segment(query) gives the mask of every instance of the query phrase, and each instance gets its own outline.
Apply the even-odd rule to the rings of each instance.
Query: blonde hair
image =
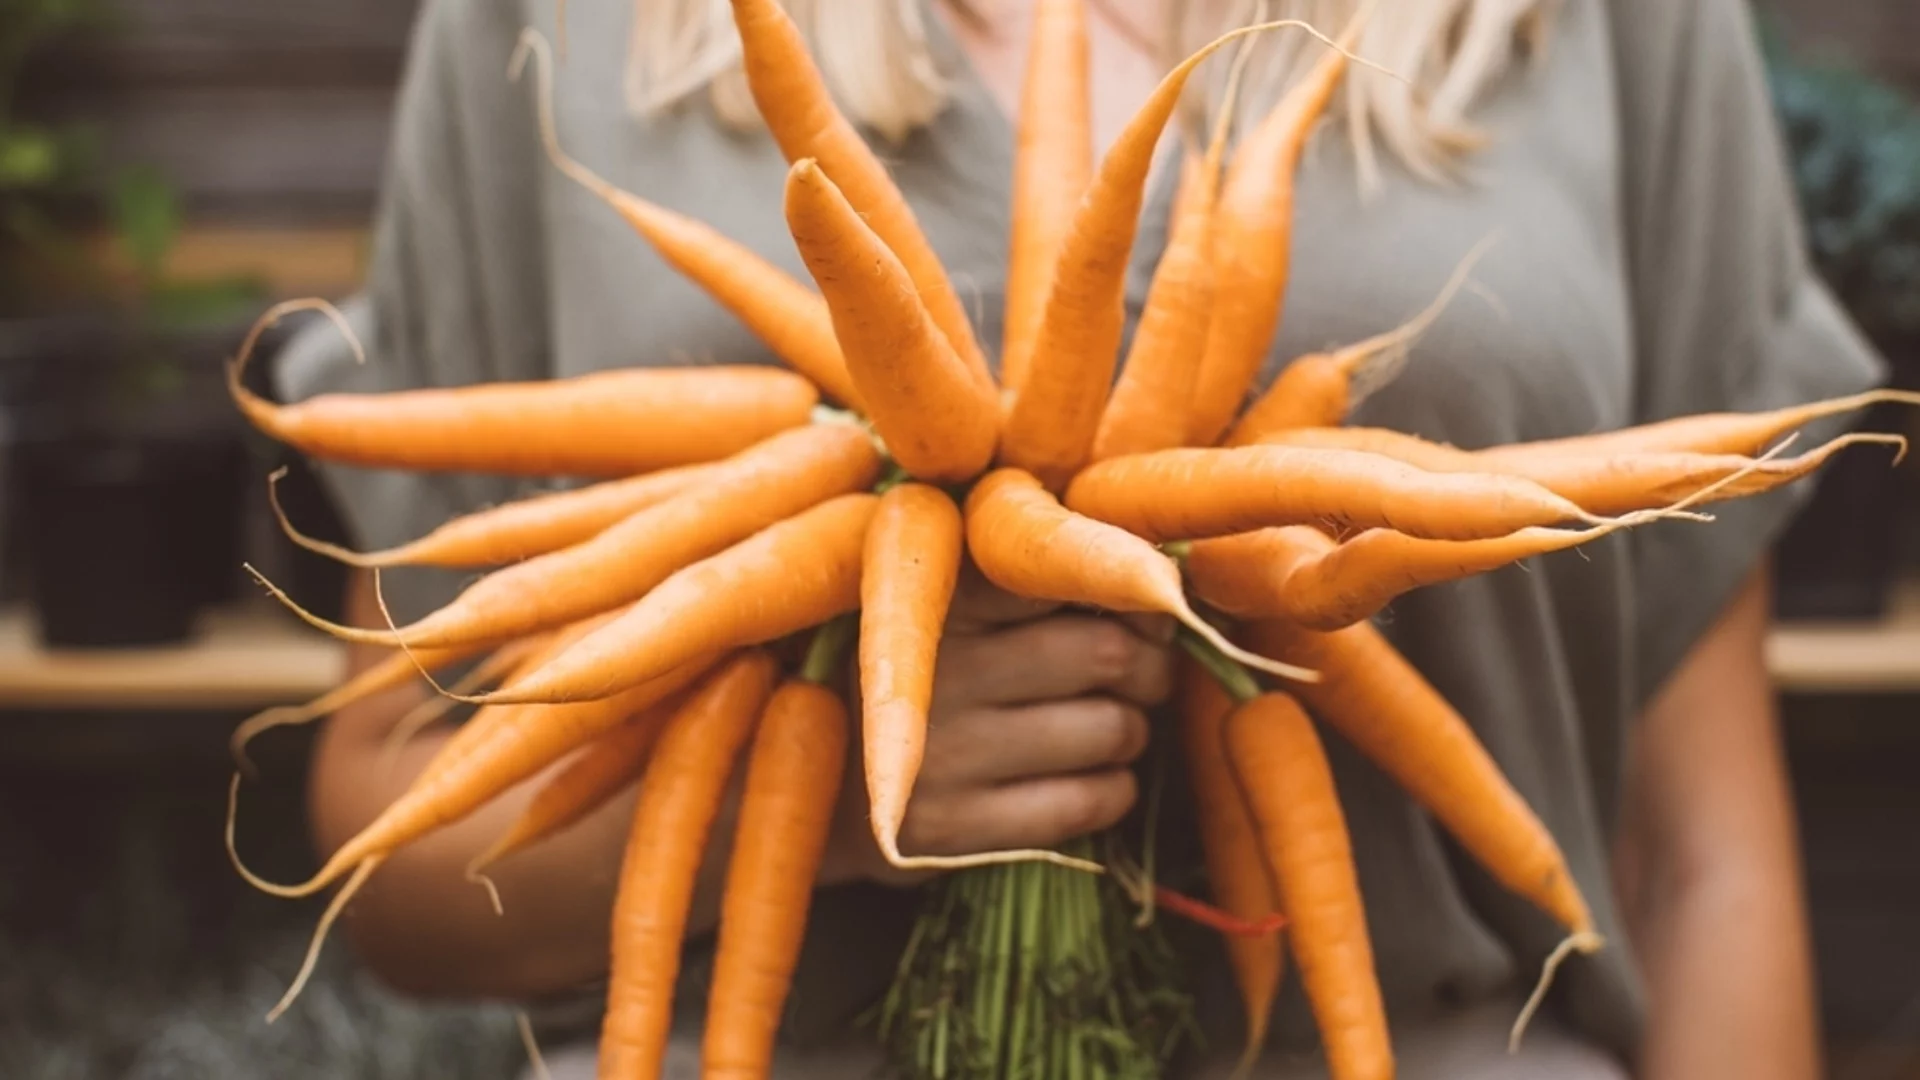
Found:
[[[1455,178],[1464,155],[1485,144],[1485,135],[1468,120],[1474,106],[1517,58],[1535,52],[1543,40],[1546,9],[1558,0],[1373,0],[1374,10],[1354,51],[1400,78],[1362,67],[1351,68],[1333,111],[1344,113],[1363,184],[1378,183],[1377,142],[1415,174],[1435,182]],[[952,90],[936,59],[923,0],[783,0],[811,45],[832,93],[852,119],[895,143],[938,116]],[[741,71],[729,0],[635,0],[626,88],[629,107],[644,115],[670,108],[706,90],[723,124],[747,130],[759,123]],[[1332,35],[1347,24],[1368,0],[1169,0],[1169,18],[1159,44],[1170,63],[1226,30],[1264,18],[1300,18]],[[1273,34],[1253,46],[1244,101],[1256,104],[1273,101],[1327,47],[1305,34]],[[1195,90],[1203,114],[1220,93],[1218,77]],[[965,0],[943,0],[963,19],[982,18]]]

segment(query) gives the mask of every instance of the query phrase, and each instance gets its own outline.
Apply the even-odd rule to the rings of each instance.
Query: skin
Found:
[[[1811,951],[1798,845],[1777,709],[1763,654],[1771,607],[1766,570],[1757,571],[1651,705],[1634,731],[1615,875],[1634,948],[1649,986],[1649,1024],[1640,1067],[1644,1080],[1737,1076],[1754,1080],[1813,1080],[1822,1076]]]
[[[995,848],[1049,846],[1105,828],[1122,818],[1138,797],[1134,774],[1127,768],[1147,747],[1145,709],[1167,699],[1171,681],[1170,624],[1160,619],[1117,620],[1063,612],[1009,596],[984,583],[969,567],[957,591],[937,668],[926,759],[902,828],[902,850],[908,854],[960,854]],[[495,915],[482,889],[462,879],[464,866],[513,822],[549,773],[532,779],[464,820],[398,852],[370,881],[342,923],[369,967],[399,990],[420,995],[521,997],[561,991],[604,975],[616,878],[634,796],[631,790],[572,828],[502,862],[489,872],[501,892],[505,915]],[[390,770],[379,769],[382,739],[424,690],[410,686],[342,711],[326,722],[315,754],[311,810],[320,849],[331,852],[396,798],[453,730],[434,728],[412,742]],[[819,883],[829,885],[864,879],[904,885],[920,879],[889,868],[871,839],[862,772],[855,766],[847,772]],[[702,867],[689,925],[691,935],[713,929],[743,771],[744,757]],[[349,594],[351,620],[368,625],[380,618],[365,578]],[[378,648],[355,648],[355,669],[378,661]]]

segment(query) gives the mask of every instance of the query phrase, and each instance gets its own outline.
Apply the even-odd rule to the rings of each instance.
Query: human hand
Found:
[[[902,825],[899,844],[904,855],[960,855],[1014,848],[1046,847],[1108,827],[1122,818],[1137,797],[1135,776],[1128,767],[1144,750],[1149,736],[1143,708],[1163,702],[1171,690],[1171,622],[1157,617],[1117,618],[1059,611],[1059,606],[1023,600],[990,586],[969,566],[959,581],[937,664],[925,755]],[[864,878],[904,884],[922,877],[888,865],[873,841],[863,776],[857,765],[850,767],[823,880]]]

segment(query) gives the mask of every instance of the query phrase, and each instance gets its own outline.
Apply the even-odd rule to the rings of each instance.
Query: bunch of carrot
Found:
[[[1355,398],[1383,380],[1410,337],[1398,331],[1333,354],[1300,357],[1255,401],[1246,400],[1281,319],[1296,163],[1351,60],[1366,9],[1309,73],[1228,150],[1227,124],[1184,153],[1170,234],[1134,338],[1123,343],[1124,286],[1151,164],[1192,72],[1219,49],[1298,23],[1264,23],[1226,34],[1173,69],[1103,157],[1090,147],[1084,0],[1038,2],[1016,168],[1007,322],[997,380],[949,277],[884,166],[833,103],[797,29],[776,0],[731,0],[752,96],[788,163],[784,212],[812,283],[798,281],[714,229],[614,187],[564,155],[552,127],[549,80],[539,83],[542,130],[555,167],[596,193],[681,273],[707,290],[789,366],[628,370],[545,382],[321,397],[284,407],[256,399],[233,378],[236,401],[257,427],[315,457],[374,467],[596,478],[596,484],[481,511],[387,552],[331,552],[360,566],[489,569],[447,606],[404,626],[344,627],[301,614],[341,638],[399,647],[390,661],[288,721],[480,655],[485,673],[441,694],[481,706],[400,799],[299,886],[258,885],[294,897],[346,880],[328,916],[392,853],[564,762],[473,874],[568,826],[633,782],[640,786],[613,919],[612,977],[599,1066],[603,1078],[659,1075],[692,882],[734,770],[744,768],[702,1059],[708,1076],[766,1076],[841,778],[853,713],[838,683],[850,649],[873,840],[896,866],[945,870],[1050,863],[1061,873],[1108,870],[1083,852],[1002,851],[935,859],[900,850],[900,827],[920,768],[941,629],[964,559],[1011,593],[1098,609],[1173,615],[1191,654],[1179,710],[1215,907],[1183,906],[1221,925],[1247,1010],[1247,1061],[1259,1050],[1286,951],[1294,956],[1336,1078],[1391,1077],[1393,1061],[1344,823],[1317,729],[1331,726],[1399,781],[1496,877],[1564,926],[1571,948],[1597,948],[1591,916],[1554,842],[1461,718],[1366,621],[1404,591],[1481,572],[1806,476],[1845,441],[1791,460],[1759,455],[1782,434],[1885,394],[1765,414],[1692,417],[1583,438],[1469,451],[1344,424]],[[806,649],[800,671],[783,675],[775,653],[787,641]],[[995,1052],[990,1076],[1031,1068]],[[515,65],[545,46],[529,34]]]

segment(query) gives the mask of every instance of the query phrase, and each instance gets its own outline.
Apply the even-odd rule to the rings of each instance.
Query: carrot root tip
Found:
[[[1591,931],[1577,931],[1561,941],[1549,955],[1543,965],[1540,978],[1523,1006],[1510,1031],[1508,1049],[1510,1054],[1516,1053],[1526,1028],[1542,1003],[1560,965],[1574,952],[1589,956],[1604,947],[1604,937]]]
[[[323,888],[336,874],[331,864],[306,882],[290,886],[267,881],[246,867],[237,850],[236,829],[238,794],[243,777],[237,770],[231,779],[224,839],[230,861],[238,874],[252,886],[271,895],[292,899],[304,898]]]

